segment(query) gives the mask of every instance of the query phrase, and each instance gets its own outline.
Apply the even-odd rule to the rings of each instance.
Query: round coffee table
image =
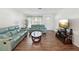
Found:
[[[41,41],[42,32],[38,31],[34,31],[31,33],[32,41],[35,43],[37,43]]]

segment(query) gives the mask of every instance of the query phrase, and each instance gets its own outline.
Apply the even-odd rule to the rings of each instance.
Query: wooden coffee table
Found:
[[[32,41],[35,43],[37,43],[41,41],[42,32],[38,31],[34,31],[31,33]]]

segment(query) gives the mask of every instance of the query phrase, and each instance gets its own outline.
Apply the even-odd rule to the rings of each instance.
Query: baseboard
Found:
[[[77,42],[73,42],[71,43],[77,47],[79,47],[79,44],[75,43]]]

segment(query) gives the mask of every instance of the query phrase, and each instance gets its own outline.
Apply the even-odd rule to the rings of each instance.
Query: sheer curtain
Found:
[[[28,21],[28,26],[30,29],[31,25],[42,24],[42,18],[44,17],[40,16],[29,16],[27,17]]]

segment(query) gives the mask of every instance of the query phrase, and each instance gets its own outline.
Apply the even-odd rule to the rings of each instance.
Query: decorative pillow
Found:
[[[17,27],[16,25],[16,29],[19,29],[18,25]]]
[[[22,29],[19,29],[15,30],[19,33],[21,30]]]
[[[0,34],[0,38],[5,38],[8,37],[4,34]]]

